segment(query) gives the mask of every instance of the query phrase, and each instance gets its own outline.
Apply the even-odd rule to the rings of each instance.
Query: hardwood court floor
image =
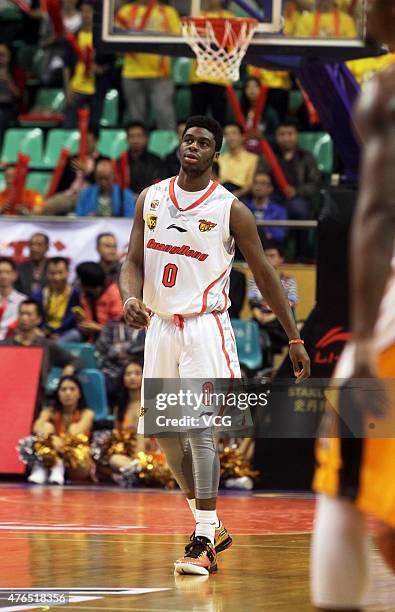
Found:
[[[308,585],[309,542],[314,508],[313,498],[295,495],[287,496],[250,494],[229,494],[221,496],[219,504],[220,515],[234,537],[234,547],[219,555],[219,573],[208,578],[173,575],[173,560],[182,554],[187,537],[193,527],[189,511],[181,494],[177,492],[122,490],[118,488],[80,487],[53,488],[1,484],[0,492],[0,587],[4,589],[49,587],[70,590],[71,602],[64,609],[89,611],[122,610],[159,612],[163,610],[209,612],[235,611],[294,612],[310,612]],[[372,546],[371,553],[373,576],[369,599],[369,611],[395,612],[395,578],[388,572]],[[27,604],[12,609],[4,598],[0,602],[0,610],[35,610]]]

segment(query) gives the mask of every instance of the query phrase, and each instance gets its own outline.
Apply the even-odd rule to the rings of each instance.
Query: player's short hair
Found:
[[[209,131],[214,136],[215,144],[215,151],[219,152],[221,149],[223,141],[223,131],[221,126],[216,120],[206,116],[197,115],[187,118],[185,129],[183,135],[184,136],[188,129],[195,127],[203,128]]]
[[[0,264],[6,263],[7,264],[11,267],[13,271],[17,271],[15,270],[17,269],[15,261],[9,257],[3,256],[1,256],[0,259]]]
[[[62,263],[64,264],[68,271],[69,269],[69,261],[66,257],[56,256],[55,257],[49,258],[48,261],[47,265],[49,268],[49,265],[58,265]]]

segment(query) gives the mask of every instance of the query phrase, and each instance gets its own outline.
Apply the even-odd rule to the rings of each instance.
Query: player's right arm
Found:
[[[132,327],[138,329],[144,328],[148,324],[149,316],[148,312],[142,301],[144,266],[144,226],[143,211],[145,198],[148,188],[141,192],[137,200],[134,216],[133,226],[130,238],[127,256],[121,268],[119,279],[119,287],[124,306],[125,321]],[[135,298],[127,301],[131,297]]]

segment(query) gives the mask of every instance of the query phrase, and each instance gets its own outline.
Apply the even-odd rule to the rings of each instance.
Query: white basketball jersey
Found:
[[[230,218],[231,204],[235,198],[230,192],[216,182],[211,182],[204,192],[184,192],[177,186],[175,177],[160,182],[150,187],[145,198],[143,215],[145,224],[144,237],[144,276],[143,301],[148,307],[161,316],[202,314],[206,312],[227,310],[230,304],[228,293],[231,267],[234,255],[234,240],[230,233]]]

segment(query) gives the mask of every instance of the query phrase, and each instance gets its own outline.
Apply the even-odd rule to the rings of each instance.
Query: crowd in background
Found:
[[[175,107],[175,85],[171,70],[171,57],[137,52],[107,56],[93,49],[93,0],[62,0],[60,5],[63,33],[59,34],[53,22],[37,0],[30,0],[30,10],[27,15],[17,3],[5,0],[0,5],[0,81],[0,144],[6,129],[17,123],[20,113],[34,110],[34,98],[41,87],[60,87],[64,89],[66,103],[63,121],[64,128],[78,128],[78,108],[86,107],[91,109],[86,153],[83,159],[78,155],[69,158],[57,184],[55,193],[49,197],[28,188],[22,192],[16,207],[10,205],[16,170],[15,165],[4,164],[5,189],[0,193],[0,214],[38,215],[117,216],[132,217],[136,198],[146,186],[179,172],[177,146],[164,160],[147,149],[151,129],[174,130],[181,139],[185,116],[177,118]],[[190,114],[211,114],[225,127],[225,149],[219,161],[218,180],[250,206],[258,220],[313,219],[318,214],[320,189],[329,178],[321,176],[316,159],[297,145],[298,130],[319,130],[319,119],[311,117],[303,104],[293,117],[289,118],[289,93],[298,86],[291,72],[244,67],[239,98],[248,130],[245,134],[235,121],[226,94],[226,82],[196,75],[196,63],[192,61],[189,78],[191,101]],[[292,36],[352,38],[357,36],[361,5],[350,0],[287,0],[284,9],[284,35]],[[115,163],[98,150],[99,127],[106,93],[111,87],[117,89],[121,95],[120,127],[126,126],[127,152],[122,162],[126,167],[126,179],[120,182]],[[174,7],[157,1],[150,11],[145,30],[180,32],[179,15]],[[115,22],[116,28],[129,30],[138,26],[146,11],[145,1],[116,2]],[[36,46],[40,53],[40,70],[33,88],[29,86],[29,73],[19,62],[18,48],[22,42]],[[279,188],[260,149],[259,140],[264,135],[273,146],[288,185],[286,192]],[[394,55],[349,62],[350,67],[360,82],[370,77],[373,72],[393,60]],[[213,17],[233,16],[235,6],[220,0],[207,0],[202,14]],[[254,114],[262,85],[267,88],[267,98],[257,122]],[[282,241],[287,236],[284,228],[266,229],[266,237]],[[301,259],[309,258],[299,243],[295,251]]]

